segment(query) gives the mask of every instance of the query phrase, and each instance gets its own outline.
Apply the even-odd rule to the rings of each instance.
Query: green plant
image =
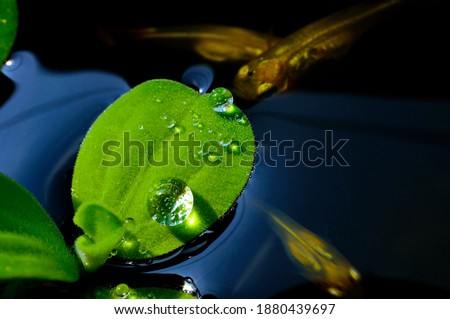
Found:
[[[72,198],[76,212],[73,220],[85,233],[74,241],[78,260],[67,247],[58,228],[31,194],[5,175],[0,175],[0,281],[9,282],[15,279],[31,279],[73,282],[79,280],[81,263],[87,272],[94,272],[110,258],[138,260],[158,257],[167,254],[193,240],[220,219],[230,209],[245,186],[252,170],[255,150],[253,133],[249,121],[233,101],[231,93],[223,88],[214,89],[210,94],[200,95],[189,87],[170,80],[152,80],[138,86],[112,104],[94,123],[85,138],[76,161],[72,187]],[[139,297],[158,294],[167,297],[184,297],[177,293],[150,287],[133,288],[131,296]],[[98,288],[98,297],[115,297],[114,288]],[[156,158],[168,160],[161,162],[151,162]],[[128,144],[133,152],[120,143]]]
[[[18,21],[18,12],[16,2],[15,0],[2,0],[0,3],[0,65],[2,65],[9,53],[14,42],[16,36]]]
[[[166,80],[152,80],[138,86],[112,104],[97,120],[91,128],[82,145],[75,166],[72,188],[72,197],[76,211],[75,223],[87,233],[76,241],[76,248],[87,270],[93,270],[102,265],[111,253],[117,258],[136,260],[152,258],[167,254],[201,234],[228,211],[244,188],[253,167],[254,148],[254,137],[248,119],[233,103],[231,92],[220,87],[209,94],[200,95],[192,89],[177,82]],[[96,229],[88,228],[95,223]]]
[[[32,279],[55,280],[73,282],[79,278],[79,264],[67,247],[59,230],[49,216],[32,195],[11,179],[0,173],[0,280],[23,279]]]

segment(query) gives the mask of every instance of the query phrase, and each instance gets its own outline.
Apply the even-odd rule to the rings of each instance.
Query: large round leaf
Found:
[[[0,3],[0,65],[2,64],[8,55],[13,43],[15,39],[17,29],[18,19],[17,5],[15,0],[1,0]]]
[[[76,162],[72,187],[72,197],[77,214],[94,216],[85,211],[84,207],[101,207],[117,216],[122,223],[125,234],[118,242],[116,238],[109,241],[109,247],[117,257],[137,260],[156,257],[169,253],[201,234],[229,210],[243,189],[252,170],[255,150],[253,133],[247,117],[232,103],[231,92],[220,87],[209,94],[201,95],[187,86],[168,80],[152,80],[138,86],[112,104],[94,123],[83,142]],[[83,217],[78,225],[85,230],[90,223],[99,223],[96,219]],[[94,237],[91,244],[97,244]],[[90,260],[91,266],[97,262]]]

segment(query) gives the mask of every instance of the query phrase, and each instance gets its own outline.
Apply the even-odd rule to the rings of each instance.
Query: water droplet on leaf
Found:
[[[139,248],[139,253],[143,255],[144,254],[146,254],[148,250],[147,249],[144,245],[141,245]]]
[[[207,160],[211,163],[218,164],[222,162],[222,156],[214,154],[208,154],[207,156]]]
[[[163,116],[162,118],[164,121],[164,125],[165,127],[170,129],[174,128],[176,124],[176,120],[175,119],[171,117]]]
[[[126,220],[125,218],[124,225],[125,229],[130,230],[134,229],[136,225],[136,224],[133,218],[127,218]]]
[[[117,255],[117,251],[118,250],[114,249],[110,252],[109,257],[110,258],[111,258]]]
[[[250,124],[249,120],[242,114],[240,114],[236,119],[239,124],[247,126]]]
[[[228,113],[233,106],[233,96],[231,92],[225,88],[221,87],[214,89],[210,94],[208,100],[209,98],[209,104],[213,107],[214,111],[221,113]]]
[[[124,284],[126,283],[122,283],[113,288],[112,294],[117,298],[125,299],[123,298],[125,298],[130,294],[131,290],[128,285]]]
[[[232,139],[230,138],[225,137],[225,138],[220,139],[219,142],[220,145],[225,147],[229,145],[232,141]]]
[[[192,211],[194,200],[193,194],[190,188],[182,181],[178,179],[173,178],[166,180],[164,180],[149,191],[148,204],[149,211],[153,219],[154,220],[162,225],[174,226],[184,222]]]
[[[242,146],[240,142],[235,140],[232,140],[227,146],[227,152],[229,153],[238,155],[242,153]]]
[[[183,126],[176,125],[171,128],[171,129],[173,132],[175,134],[184,132],[185,130]]]

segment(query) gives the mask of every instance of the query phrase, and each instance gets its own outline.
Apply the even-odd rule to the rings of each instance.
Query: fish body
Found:
[[[331,15],[306,26],[291,34],[240,68],[234,80],[234,93],[241,98],[251,100],[257,99],[287,90],[293,86],[295,82],[307,75],[319,65],[326,61],[338,59],[345,55],[357,39],[365,32],[392,11],[407,0],[383,0],[381,1],[365,1]]]
[[[123,29],[121,30],[102,30],[102,35],[108,35],[108,43],[114,43],[112,39],[124,37],[149,43],[160,43],[179,47],[192,49],[206,59],[217,62],[237,62],[241,63],[246,62],[266,51],[270,46],[276,43],[279,39],[270,35],[254,31],[239,27],[220,25],[191,25],[189,26],[178,26],[154,28]]]
[[[342,254],[334,247],[319,236],[301,225],[284,213],[266,203],[259,201],[255,203],[262,211],[266,213],[270,225],[283,244],[287,254],[302,272],[304,276],[330,294],[337,297],[345,297],[358,295],[360,292],[360,274]]]

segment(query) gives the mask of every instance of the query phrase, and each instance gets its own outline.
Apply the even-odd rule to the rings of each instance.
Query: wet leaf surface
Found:
[[[252,171],[255,148],[253,134],[249,121],[238,107],[234,105],[231,93],[223,88],[217,88],[209,94],[200,95],[189,87],[170,80],[152,80],[139,85],[116,101],[97,119],[84,140],[76,162],[72,186],[72,198],[76,210],[83,204],[96,204],[114,213],[127,231],[116,248],[116,257],[128,260],[141,260],[162,256],[182,246],[204,232],[227,212],[241,193]]]

